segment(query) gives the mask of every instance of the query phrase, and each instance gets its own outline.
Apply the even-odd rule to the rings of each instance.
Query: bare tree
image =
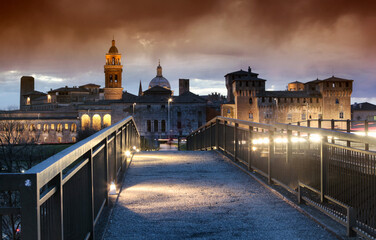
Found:
[[[35,147],[40,135],[36,130],[32,124],[28,124],[24,121],[10,120],[0,120],[0,172],[13,173],[21,172],[32,167],[35,163],[41,161],[34,156],[36,151]],[[20,230],[21,218],[17,213],[1,217],[3,227],[2,232],[9,238],[15,240],[20,238]],[[3,192],[0,192],[0,206],[11,207],[15,207],[19,206],[19,193],[12,191],[7,191]],[[29,131],[26,133],[26,128],[30,126]]]

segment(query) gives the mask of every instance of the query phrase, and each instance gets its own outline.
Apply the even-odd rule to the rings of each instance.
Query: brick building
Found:
[[[321,80],[317,79],[309,82],[303,83],[297,81],[289,83],[286,91],[269,91],[265,90],[265,86],[266,80],[258,77],[259,74],[252,72],[250,66],[246,72],[242,70],[226,74],[225,77],[228,94],[227,98],[228,103],[222,105],[221,114],[223,116],[263,123],[271,123],[275,122],[284,123],[290,123],[312,119],[335,119],[340,120],[351,119],[351,97],[353,80],[349,80],[332,76],[332,77]]]

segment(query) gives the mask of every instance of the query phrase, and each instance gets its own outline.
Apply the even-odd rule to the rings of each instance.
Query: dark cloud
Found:
[[[358,75],[352,75],[351,67],[372,73],[359,75],[364,83],[368,81],[373,73],[369,68],[369,62],[375,61],[376,45],[376,1],[324,0],[139,0],[134,1],[116,0],[79,1],[75,0],[14,0],[0,2],[0,72],[15,70],[25,73],[36,73],[77,81],[78,77],[83,82],[101,82],[102,79],[94,79],[84,76],[101,76],[103,72],[103,58],[110,45],[111,38],[114,34],[118,47],[124,58],[125,79],[134,78],[138,79],[154,74],[156,61],[160,58],[173,77],[192,77],[211,79],[222,79],[225,72],[251,65],[266,78],[273,78],[277,82],[285,82],[292,78],[297,81],[304,75],[307,79],[323,74],[341,73],[356,79]],[[151,68],[150,72],[145,73],[145,68]]]

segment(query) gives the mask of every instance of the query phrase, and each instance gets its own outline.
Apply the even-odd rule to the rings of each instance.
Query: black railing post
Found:
[[[252,144],[253,136],[253,126],[249,126],[249,130],[248,143],[249,148],[248,151],[248,170],[250,171],[254,170],[252,168],[252,160],[253,154],[252,156],[253,148],[253,142]]]
[[[61,240],[65,239],[64,238],[64,214],[63,189],[63,183],[62,185],[63,178],[63,174],[64,173],[60,172],[58,178],[58,185],[59,189],[58,190],[57,195],[59,199],[58,200],[60,203],[60,226]]]
[[[212,132],[213,124],[211,121],[210,125],[209,136],[210,140],[209,138],[210,151],[211,150],[213,149],[212,136]]]
[[[271,162],[273,157],[274,151],[274,131],[270,129],[269,130],[269,142],[268,147],[269,145],[268,154],[268,184],[272,184],[272,179]]]
[[[223,136],[223,144],[224,152],[226,152],[226,129],[227,121],[224,121],[224,128],[223,133],[224,131]]]
[[[322,203],[325,202],[326,187],[327,176],[327,172],[326,163],[328,160],[327,145],[326,147],[327,137],[325,136],[321,139],[320,156],[320,188],[321,190],[320,199]]]
[[[237,161],[238,149],[238,136],[237,131],[238,127],[238,123],[235,123],[234,126],[234,160]]]
[[[355,227],[356,227],[356,212],[354,208],[352,207],[348,207],[347,212],[347,224],[346,229],[347,227],[347,236],[350,237],[354,237],[356,236],[356,232],[352,229]]]
[[[113,151],[114,151],[115,158],[114,160],[115,172],[114,181],[116,185],[117,183],[117,178],[118,168],[117,163],[118,155],[117,151],[118,153],[117,144],[118,130],[115,130],[114,143],[113,142],[114,147]]]
[[[289,163],[291,161],[292,157],[292,130],[287,130],[287,135],[286,152],[286,163]]]
[[[368,124],[368,120],[365,120],[364,128],[365,130],[365,136],[368,136],[369,127]],[[365,150],[368,151],[369,149],[369,145],[367,142],[365,145]]]
[[[346,132],[349,133],[351,132],[351,121],[348,119],[347,118],[346,125]],[[347,142],[347,147],[351,147],[351,143],[348,139]]]
[[[322,126],[322,119],[318,119],[318,128],[321,128]]]
[[[109,164],[108,151],[109,153],[108,148],[109,144],[108,143],[108,135],[105,140],[105,160],[106,176],[106,204],[108,207],[109,201],[109,190],[110,174]]]
[[[331,119],[331,130],[333,130],[334,132],[335,126],[335,120],[333,119]],[[335,141],[334,138],[333,136],[331,141],[334,145]]]
[[[21,211],[21,220],[22,224],[21,239],[26,240],[41,240],[40,207],[39,203],[40,195],[40,191],[37,180],[37,174],[29,174],[25,175],[25,179],[20,189]]]
[[[89,178],[90,186],[91,188],[89,192],[91,195],[90,200],[91,198],[91,203],[90,201],[91,207],[91,213],[90,224],[91,222],[90,229],[90,239],[93,240],[94,240],[94,232],[95,223],[94,225],[95,217],[95,205],[94,200],[95,202],[94,195],[94,174],[93,149],[91,149],[89,153],[90,167],[90,180]]]
[[[216,149],[219,149],[219,126],[220,122],[219,119],[216,119],[215,130],[215,143]]]

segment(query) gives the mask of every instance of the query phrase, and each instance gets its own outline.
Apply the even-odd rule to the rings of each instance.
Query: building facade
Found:
[[[287,91],[269,91],[265,90],[265,86],[266,80],[259,78],[257,73],[252,72],[250,67],[247,72],[242,70],[235,72],[229,73],[225,75],[226,85],[229,95],[227,104],[222,105],[221,114],[222,116],[263,123],[293,123],[316,119],[329,119],[342,120],[351,119],[351,97],[353,80],[349,80],[332,76],[332,77],[321,80],[317,79],[306,83],[296,82],[289,83]]]
[[[147,90],[143,91],[141,81],[138,95],[134,95],[122,89],[122,76],[123,70],[122,57],[115,44],[115,40],[112,40],[112,45],[105,56],[104,75],[104,89],[99,85],[91,83],[80,86],[69,87],[67,86],[56,89],[52,89],[46,93],[40,92],[35,90],[33,77],[25,76],[21,78],[20,87],[20,111],[0,112],[0,122],[17,121],[26,127],[25,139],[32,137],[39,143],[62,143],[75,142],[77,138],[77,132],[87,129],[99,130],[130,116],[134,117],[141,136],[152,139],[161,139],[174,138],[187,135],[192,131],[205,123],[207,108],[220,109],[220,104],[213,106],[207,104],[207,98],[199,96],[189,91],[189,79],[179,79],[179,95],[174,95],[169,82],[163,75],[162,66],[158,63],[156,76],[150,80]]]

